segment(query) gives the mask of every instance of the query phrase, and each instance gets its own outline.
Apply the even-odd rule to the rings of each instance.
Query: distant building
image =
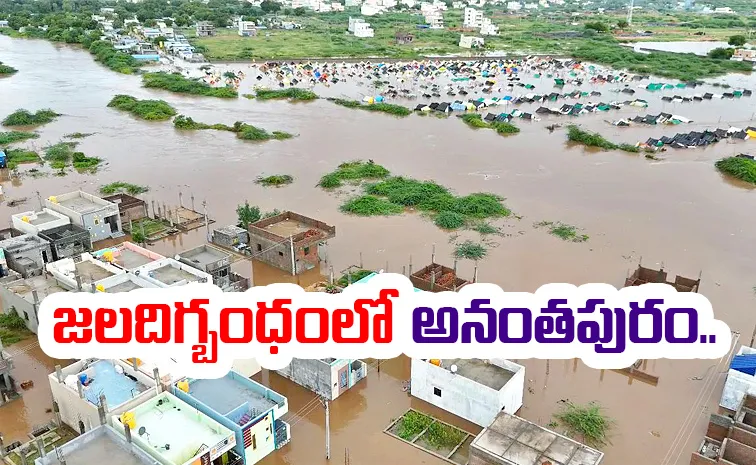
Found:
[[[365,22],[362,18],[354,18],[350,17],[348,25],[348,31],[353,33],[356,37],[363,38],[368,38],[374,36],[374,30],[370,26],[370,24]]]
[[[216,33],[215,27],[212,22],[208,21],[198,21],[195,27],[197,37],[203,37],[214,36]]]
[[[362,5],[362,0],[345,0],[345,6],[348,7],[357,7],[361,5]]]
[[[173,389],[177,397],[235,433],[234,453],[242,458],[242,464],[253,465],[271,453],[287,444],[291,439],[290,425],[280,419],[288,412],[288,401],[285,397],[235,371],[231,371],[220,379],[190,379],[178,382]]]
[[[214,284],[226,292],[243,292],[249,288],[249,280],[231,271],[232,258],[231,254],[220,249],[206,244],[194,248],[180,253],[176,256],[180,262],[198,269],[211,275]]]
[[[45,201],[46,207],[70,218],[72,223],[90,232],[92,242],[106,239],[123,237],[119,210],[117,205],[96,196],[81,191],[78,191],[50,197]]]
[[[248,37],[253,37],[257,35],[257,24],[253,21],[239,21],[238,26],[238,32],[239,36]]]
[[[433,10],[425,14],[425,20],[428,25],[430,29],[444,29],[444,22],[443,13],[439,10]]]
[[[126,271],[103,261],[96,259],[91,253],[84,253],[77,257],[67,258],[50,263],[46,267],[48,272],[53,276],[60,286],[72,291],[95,292],[98,288],[101,280],[116,275],[125,274]]]
[[[361,360],[339,359],[332,358],[307,360],[295,358],[287,367],[277,371],[277,373],[329,400],[334,400],[367,376],[367,364]]]
[[[333,2],[329,5],[331,6],[331,10],[335,12],[343,12],[345,9],[344,5],[338,2]]]
[[[136,197],[123,193],[119,193],[104,197],[102,199],[111,202],[117,205],[118,207],[122,225],[127,224],[131,221],[135,221],[144,218],[148,216],[147,206],[146,202]]]
[[[9,24],[7,20],[0,20],[0,28],[5,28],[9,27]]]
[[[599,465],[604,457],[604,453],[586,446],[574,440],[561,435],[548,429],[504,411],[499,413],[490,425],[477,435],[470,445],[468,465]]]
[[[479,37],[461,35],[459,45],[460,47],[469,49],[476,48],[480,48],[484,46],[484,39]]]
[[[468,28],[480,28],[482,24],[483,18],[483,12],[475,9],[476,8],[468,8],[470,7],[464,9],[464,14],[463,27]]]
[[[24,319],[27,327],[30,331],[36,334],[39,325],[38,312],[41,301],[47,296],[59,292],[64,292],[68,290],[58,285],[57,281],[46,276],[35,276],[23,279],[17,272],[12,272],[0,280],[0,299],[3,313],[9,313],[13,310]]]
[[[525,385],[525,367],[507,360],[501,359],[482,360],[476,359],[411,359],[411,395],[434,405],[467,420],[484,427],[491,424],[501,410],[513,414],[522,407]]]
[[[732,60],[739,61],[756,61],[756,49],[751,49],[739,48],[741,49],[736,49],[732,57]]]
[[[512,1],[508,2],[506,6],[508,11],[517,11],[521,10],[523,6],[520,2]]]
[[[395,35],[395,40],[396,44],[401,45],[410,44],[412,43],[414,39],[414,35],[410,33],[404,32],[396,32]]]
[[[714,14],[736,14],[736,12],[730,7],[718,7],[720,8],[715,8],[713,11]]]
[[[480,34],[485,35],[491,36],[498,35],[499,31],[499,27],[494,24],[490,18],[484,18],[481,23]]]

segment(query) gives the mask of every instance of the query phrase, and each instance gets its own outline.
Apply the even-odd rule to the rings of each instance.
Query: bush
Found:
[[[293,101],[309,101],[318,99],[317,94],[308,90],[291,87],[287,89],[278,89],[274,90],[268,89],[257,89],[255,95],[256,98],[260,100],[281,99],[287,99]]]
[[[124,192],[130,195],[137,195],[145,193],[149,191],[148,187],[119,181],[104,185],[99,188],[100,193],[107,195],[110,195],[122,192]]]
[[[15,169],[19,164],[32,163],[39,163],[42,161],[38,153],[36,152],[24,149],[11,149],[6,153],[7,159],[7,164],[9,169]]]
[[[578,405],[568,401],[562,408],[562,411],[556,414],[555,417],[568,431],[571,436],[578,436],[583,442],[592,447],[601,447],[608,444],[608,434],[613,425],[613,421],[604,415],[600,406],[594,403],[590,403],[584,406]]]
[[[563,240],[573,242],[584,242],[588,240],[590,236],[583,234],[579,234],[577,227],[559,222],[542,221],[533,225],[538,228],[543,227],[548,228],[549,233]]]
[[[328,189],[339,187],[343,184],[343,181],[357,181],[381,179],[388,177],[390,173],[386,168],[371,161],[365,162],[359,160],[340,164],[336,170],[323,176],[317,186]]]
[[[585,131],[574,125],[570,125],[568,128],[568,140],[574,142],[587,146],[600,148],[608,150],[613,150],[618,148],[618,145],[607,140],[597,133],[592,133]]]
[[[142,65],[142,63],[135,59],[131,55],[115,50],[111,42],[98,40],[91,43],[88,50],[94,55],[96,60],[112,70],[124,74],[132,74],[139,70]]]
[[[183,130],[202,130],[206,129],[221,130],[237,132],[235,127],[222,124],[208,124],[199,122],[195,122],[192,118],[182,115],[178,115],[173,120],[175,128]]]
[[[456,259],[467,259],[477,261],[483,258],[487,255],[487,248],[481,244],[475,243],[469,240],[455,246],[456,247],[453,254]]]
[[[465,223],[465,217],[459,213],[448,211],[444,211],[437,214],[434,220],[435,224],[439,227],[443,229],[451,230],[461,228]]]
[[[742,35],[732,35],[734,36],[730,36],[728,40],[728,44],[732,46],[739,47],[744,45],[748,42],[746,36]]]
[[[720,172],[733,177],[748,183],[756,185],[756,161],[742,157],[729,157],[718,160],[715,164],[715,166]]]
[[[399,214],[403,212],[403,208],[399,205],[393,203],[385,199],[371,195],[363,195],[351,199],[345,202],[340,208],[343,212],[361,216],[386,216]]]
[[[226,87],[213,87],[201,81],[187,78],[178,73],[155,72],[143,74],[143,86],[149,88],[155,88],[167,90],[176,93],[180,93],[222,98],[237,98],[238,94],[236,90]]]
[[[262,177],[258,177],[255,182],[264,186],[277,186],[275,187],[286,185],[293,183],[294,179],[291,175],[273,175],[272,176]]]
[[[145,120],[154,121],[161,121],[169,119],[176,114],[176,110],[163,100],[140,100],[128,95],[118,94],[110,101],[107,106],[128,112],[137,117]]]
[[[0,63],[0,75],[9,75],[17,73],[17,69],[14,68],[10,66],[6,65],[1,62]]]
[[[39,137],[39,135],[35,133],[31,132],[13,131],[8,132],[0,132],[0,145],[6,145],[30,139],[35,139]]]
[[[329,98],[328,100],[338,105],[350,108],[362,109],[367,111],[380,112],[386,113],[401,117],[409,116],[412,113],[410,109],[399,105],[384,103],[362,104],[358,101],[352,100]]]
[[[730,48],[716,48],[708,52],[708,57],[713,59],[722,60],[729,60],[734,54],[734,49]]]
[[[468,113],[460,116],[461,119],[469,126],[476,129],[480,128],[481,129],[486,128],[495,130],[499,134],[505,135],[510,134],[516,134],[520,132],[520,129],[514,125],[508,122],[504,122],[496,121],[489,123],[483,120],[481,115],[476,113]]]
[[[9,115],[3,120],[2,124],[6,126],[32,126],[45,124],[51,122],[61,115],[49,109],[40,110],[35,113],[32,113],[24,109],[19,109]]]
[[[15,308],[11,307],[10,311],[7,313],[0,313],[0,327],[10,330],[17,331],[28,329],[27,328],[25,321],[17,312]]]

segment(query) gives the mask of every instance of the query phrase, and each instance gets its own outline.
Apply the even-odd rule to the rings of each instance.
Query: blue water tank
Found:
[[[86,373],[83,373],[79,374],[79,380],[82,384],[83,385],[87,383],[88,377]]]

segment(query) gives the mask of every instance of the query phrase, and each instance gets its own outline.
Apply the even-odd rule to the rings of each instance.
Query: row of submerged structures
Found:
[[[288,398],[249,378],[261,370],[255,360],[236,360],[232,370],[219,380],[187,379],[172,362],[137,359],[110,360],[87,358],[57,368],[47,376],[53,399],[54,421],[47,430],[36,432],[30,442],[0,445],[0,458],[15,464],[38,465],[89,465],[93,463],[171,465],[251,465],[295,442],[288,419]],[[136,289],[180,286],[192,282],[213,282],[228,292],[243,290],[249,281],[233,281],[230,265],[234,260],[251,259],[281,270],[295,283],[304,274],[322,269],[328,241],[336,236],[336,228],[313,218],[288,211],[243,227],[232,225],[217,228],[208,234],[208,243],[168,258],[130,242],[98,248],[103,236],[112,242],[124,211],[101,198],[79,191],[50,198],[40,210],[12,215],[9,239],[0,242],[4,258],[0,285],[4,313],[17,312],[34,332],[39,300],[53,291],[124,292]],[[383,433],[447,462],[459,465],[600,465],[605,455],[600,451],[517,416],[524,403],[525,367],[510,360],[412,359],[408,394],[484,428],[478,435],[469,433],[412,408],[387,425]],[[370,368],[364,360],[327,358],[311,360],[296,359],[277,374],[308,389],[326,402],[339,402],[340,397],[367,378]],[[477,273],[469,280],[459,277],[455,268],[436,263],[435,252],[427,266],[403,268],[417,291],[454,292],[477,280]],[[701,278],[669,277],[665,271],[639,267],[624,281],[627,287],[653,282],[669,283],[681,292],[699,292]],[[310,291],[339,292],[351,284],[368,282],[383,270],[371,271],[360,266],[358,272],[347,268],[346,281],[334,279],[332,271],[322,287],[312,287]],[[47,435],[61,428],[71,429],[80,436],[53,448]],[[419,415],[429,427],[410,438],[402,433],[404,422],[416,421]],[[72,232],[72,243],[50,243],[50,230],[63,227]],[[433,433],[442,428],[458,443],[435,447]],[[730,440],[718,449],[731,464],[744,465],[733,459],[738,450]],[[12,358],[5,352],[0,359],[0,375],[7,373],[12,386]],[[642,378],[642,370],[629,369],[625,376]],[[134,200],[125,204],[134,209]]]

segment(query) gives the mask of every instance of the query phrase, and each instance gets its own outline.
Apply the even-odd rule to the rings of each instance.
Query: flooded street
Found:
[[[336,226],[337,236],[329,242],[328,257],[336,273],[363,260],[365,267],[400,272],[411,258],[416,269],[429,263],[434,243],[438,263],[451,265],[450,235],[419,215],[376,218],[351,217],[338,212],[343,197],[314,187],[321,176],[346,160],[371,159],[399,175],[434,180],[462,194],[485,191],[500,194],[520,218],[497,221],[507,235],[494,238],[487,257],[479,263],[479,280],[500,285],[506,290],[531,291],[548,282],[605,282],[620,286],[642,256],[644,266],[655,268],[663,262],[670,275],[702,276],[701,292],[712,302],[716,316],[742,335],[747,345],[755,323],[756,262],[752,253],[756,227],[756,193],[742,184],[724,179],[712,165],[717,159],[742,152],[756,153],[756,141],[721,142],[702,149],[667,150],[657,162],[636,154],[591,151],[568,146],[564,129],[546,131],[547,124],[574,122],[613,141],[632,143],[684,131],[755,125],[756,100],[750,98],[683,103],[661,102],[660,95],[638,89],[632,97],[608,92],[612,85],[584,84],[579,90],[601,90],[603,101],[646,99],[650,106],[570,117],[549,115],[539,122],[515,121],[522,133],[507,138],[486,130],[472,130],[456,118],[408,117],[403,119],[340,107],[324,100],[293,104],[282,101],[230,100],[184,96],[141,88],[139,77],[116,74],[95,63],[89,53],[68,46],[0,37],[0,60],[20,70],[14,77],[0,79],[0,118],[19,108],[34,110],[49,108],[65,115],[39,129],[40,138],[23,145],[39,149],[73,132],[97,133],[81,141],[78,150],[107,162],[96,174],[2,180],[5,199],[27,197],[27,204],[11,208],[0,205],[0,218],[39,206],[36,199],[80,189],[95,193],[100,185],[120,180],[151,187],[143,199],[177,205],[179,191],[199,204],[205,199],[215,227],[236,222],[235,206],[246,200],[264,210],[292,210]],[[616,424],[603,465],[684,465],[701,439],[709,414],[716,410],[726,365],[717,361],[650,361],[648,370],[661,378],[655,387],[611,371],[601,372],[569,360],[519,360],[526,368],[526,389],[522,417],[546,426],[562,400],[601,403]],[[331,405],[331,462],[342,460],[347,447],[351,465],[398,463],[443,464],[441,460],[384,434],[381,430],[411,406],[450,421],[450,417],[402,392],[402,382],[409,379],[409,359],[384,361],[381,368]],[[178,132],[170,122],[145,122],[105,106],[116,93],[144,99],[163,99],[198,122],[234,124],[235,120],[299,135],[291,140],[249,144],[221,131]],[[293,442],[261,464],[324,463],[323,407],[310,403],[315,395],[274,374],[262,373],[262,381],[289,398]],[[8,443],[24,433],[6,425],[18,416],[33,425],[48,417],[26,418],[25,410],[55,364],[32,350],[15,358],[17,381],[36,376],[34,389],[0,411],[0,428]],[[613,127],[605,121],[660,112],[679,114],[695,122],[678,126]],[[537,221],[561,221],[584,229],[588,243],[568,243],[532,227]],[[149,247],[167,257],[206,241],[204,227]],[[368,90],[349,83],[315,90],[322,95],[358,98]],[[262,175],[289,174],[296,179],[289,187],[265,189],[253,181]],[[756,78],[739,75],[711,80],[756,90]],[[678,89],[663,95],[722,92],[721,88]],[[551,92],[553,79],[542,78],[533,92]],[[473,263],[461,262],[460,276],[472,278]],[[256,269],[259,284],[271,279],[272,271]],[[249,74],[239,92],[247,94],[256,83]],[[462,232],[461,237],[479,240],[478,233]],[[478,430],[456,421],[452,422],[475,434]],[[516,107],[531,112],[540,104]],[[50,404],[48,396],[32,400]]]

